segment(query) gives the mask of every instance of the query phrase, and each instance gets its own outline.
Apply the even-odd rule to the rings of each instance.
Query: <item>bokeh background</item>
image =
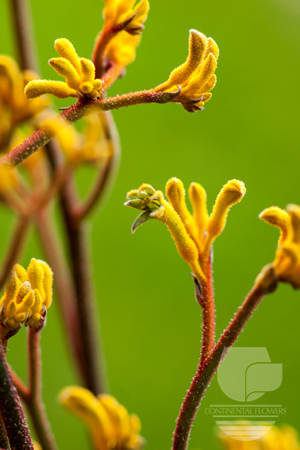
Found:
[[[300,203],[299,156],[299,138],[300,6],[298,0],[251,0],[171,1],[151,0],[151,8],[135,63],[128,67],[126,77],[118,81],[110,90],[111,95],[150,88],[166,80],[171,70],[183,62],[187,55],[188,29],[195,28],[214,38],[220,47],[217,85],[204,111],[189,115],[180,105],[141,105],[113,112],[120,133],[123,153],[118,177],[111,194],[90,221],[94,285],[111,393],[132,412],[140,416],[149,449],[165,450],[171,447],[171,439],[181,402],[195,372],[199,356],[201,333],[200,310],[194,299],[193,285],[187,266],[180,258],[166,228],[156,221],[146,224],[132,236],[129,229],[136,215],[134,211],[123,207],[126,192],[146,181],[161,190],[171,176],[180,177],[187,188],[192,181],[200,182],[207,191],[209,211],[223,183],[234,177],[243,180],[247,188],[247,195],[230,213],[225,231],[214,245],[214,268],[218,335],[224,329],[253,283],[262,266],[272,261],[278,236],[277,230],[260,221],[257,216],[264,208],[273,205],[284,207],[288,203]],[[238,340],[237,346],[267,347],[273,363],[283,363],[284,376],[280,390],[265,395],[264,402],[284,405],[288,414],[277,423],[289,423],[300,430],[299,421],[299,328],[300,296],[289,287],[281,285],[277,292],[265,299]],[[53,41],[59,37],[69,37],[81,56],[90,57],[95,37],[102,24],[102,0],[53,0],[49,2],[31,0],[35,35],[43,76],[50,79],[54,73],[46,62],[54,55]],[[65,385],[76,384],[55,300],[42,338],[44,397],[59,449],[85,449],[89,446],[84,426],[58,405],[57,394]],[[231,404],[230,400],[223,394],[215,378],[211,384],[193,427],[190,449],[218,449],[214,419],[204,412],[209,404]],[[9,344],[8,358],[14,369],[26,378],[25,334],[23,329]],[[0,7],[1,53],[14,55],[14,50],[7,0],[1,0]],[[14,220],[10,213],[2,206],[0,225],[0,254],[4,253]],[[21,263],[26,265],[31,257],[44,257],[33,230]],[[79,177],[82,188],[89,182],[90,172],[86,171]]]

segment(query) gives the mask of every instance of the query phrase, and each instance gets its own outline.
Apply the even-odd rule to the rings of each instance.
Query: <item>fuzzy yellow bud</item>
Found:
[[[193,182],[190,186],[189,191],[189,197],[193,207],[193,215],[194,219],[198,232],[198,239],[202,247],[204,241],[206,228],[207,228],[208,216],[207,208],[206,203],[206,193],[203,187],[198,183]]]
[[[51,94],[59,98],[63,99],[69,97],[78,97],[77,92],[69,87],[66,83],[60,81],[42,80],[34,80],[26,85],[24,92],[25,96],[29,99],[33,99],[42,95],[47,94]]]
[[[187,231],[197,246],[199,245],[197,228],[193,217],[189,211],[186,205],[185,200],[185,192],[184,187],[182,181],[176,178],[172,178],[167,182],[166,187],[166,194],[170,203],[174,209],[180,217]]]
[[[207,237],[205,243],[205,253],[208,251],[211,245],[215,238],[221,234],[225,226],[226,221],[228,212],[231,206],[241,201],[245,194],[246,190],[244,183],[238,180],[233,179],[224,185],[217,197],[211,216],[209,218],[207,226]]]
[[[52,297],[52,282],[53,274],[48,264],[43,261],[39,261],[32,259],[27,270],[18,264],[15,265],[5,286],[5,292],[0,301],[1,312],[0,321],[3,327],[9,330],[17,330],[23,322],[31,327],[38,328],[43,322],[45,309],[51,305]]]
[[[55,49],[60,56],[65,59],[69,61],[73,66],[77,72],[78,73],[82,72],[81,71],[81,64],[80,59],[76,52],[75,48],[69,40],[64,38],[60,38],[55,41]]]

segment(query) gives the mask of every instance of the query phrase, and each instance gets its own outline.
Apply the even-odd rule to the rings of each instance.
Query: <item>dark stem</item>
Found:
[[[85,386],[96,395],[106,391],[106,384],[104,380],[104,363],[100,365],[100,350],[99,339],[96,332],[95,322],[97,317],[93,300],[91,289],[91,285],[90,262],[87,241],[86,228],[84,223],[79,221],[75,220],[70,204],[68,186],[61,194],[61,205],[65,223],[67,240],[70,256],[70,261],[75,288],[76,293],[77,307],[80,329],[80,337],[84,350],[84,361],[86,372]]]
[[[266,293],[260,286],[255,286],[250,292],[237,312],[212,352],[205,361],[199,363],[196,374],[188,391],[181,408],[174,434],[172,450],[187,450],[191,428],[202,399],[214,375],[218,368],[221,361],[225,356],[228,350],[234,343],[237,339],[239,335]]]
[[[11,14],[13,22],[14,31],[16,43],[18,54],[19,63],[21,70],[29,70],[38,71],[38,67],[37,60],[35,57],[36,53],[34,44],[34,40],[32,38],[32,31],[33,29],[31,21],[31,14],[29,14],[29,8],[30,6],[27,0],[10,0]]]
[[[11,377],[9,371],[5,358],[2,342],[0,342],[0,411],[10,444],[12,450],[34,450],[34,449],[22,407]]]
[[[19,257],[23,249],[29,226],[30,220],[28,216],[21,216],[18,220],[15,230],[13,232],[12,239],[9,248],[2,266],[0,277],[0,289],[2,289],[9,274],[12,269],[14,264],[18,262]]]
[[[6,431],[3,420],[1,414],[0,415],[0,448],[5,450],[9,450],[11,449]]]
[[[58,296],[62,318],[74,363],[80,375],[82,381],[84,381],[86,376],[86,372],[84,364],[84,350],[79,336],[78,323],[78,316],[76,306],[76,296],[74,287],[68,267],[63,252],[63,247],[57,234],[53,220],[47,209],[38,212],[36,219],[40,238],[46,254],[47,259],[54,272],[54,281]]]
[[[78,200],[73,183],[74,179],[70,177],[67,182],[60,190],[60,203],[65,227],[67,244],[70,257],[69,259],[70,263],[75,296],[78,326],[78,334],[77,338],[81,344],[83,349],[81,359],[81,366],[84,371],[84,385],[96,395],[106,390],[103,359],[101,357],[101,369],[99,364],[100,354],[100,341],[96,332],[94,307],[90,283],[91,281],[90,269],[85,231],[85,224],[79,221],[74,214]],[[54,169],[59,163],[59,156],[54,146],[49,144],[47,148],[48,157]]]
[[[44,450],[57,450],[55,443],[42,400],[41,395],[41,367],[40,344],[40,332],[30,328],[28,330],[28,349],[29,371],[29,386],[30,396],[26,404],[30,414],[39,442]]]

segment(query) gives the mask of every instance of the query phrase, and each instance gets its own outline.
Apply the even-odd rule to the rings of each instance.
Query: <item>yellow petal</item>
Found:
[[[55,40],[55,48],[56,50],[62,58],[66,58],[73,66],[76,70],[79,75],[81,74],[81,66],[80,59],[77,54],[74,47],[68,39],[62,38]]]
[[[213,54],[210,53],[202,65],[201,68],[195,77],[193,77],[187,87],[183,90],[183,94],[185,91],[190,92],[195,92],[195,91],[200,93],[205,92],[203,89],[206,84],[207,84],[214,72],[217,66],[217,63],[215,58]]]
[[[209,218],[207,226],[207,237],[205,243],[205,253],[207,253],[214,239],[221,234],[225,226],[228,213],[230,207],[237,203],[241,201],[245,194],[246,190],[244,183],[238,180],[233,179],[224,185],[217,197],[211,216]]]
[[[53,273],[51,268],[45,261],[39,260],[38,259],[38,264],[42,269],[44,274],[43,281],[43,286],[45,294],[44,298],[43,303],[46,308],[49,308],[52,302],[52,298],[53,278]]]
[[[116,445],[116,437],[112,422],[105,408],[93,394],[88,390],[84,388],[74,386],[63,389],[59,395],[59,401],[65,408],[83,420],[90,430],[93,440],[95,450],[109,450],[108,443]]]
[[[166,187],[166,194],[170,203],[174,209],[180,217],[186,228],[189,234],[195,242],[198,247],[199,244],[198,239],[198,235],[196,225],[194,220],[186,205],[185,200],[185,192],[183,184],[180,180],[176,178],[172,178],[167,182]]]
[[[193,72],[197,69],[201,62],[207,47],[207,39],[205,35],[196,30],[190,30],[189,47],[189,54],[187,59],[185,63],[173,70],[167,82],[164,83],[156,88],[155,87],[155,91],[165,91],[170,88],[185,83],[191,76]]]
[[[298,205],[290,204],[287,207],[287,211],[288,211],[291,218],[291,223],[293,231],[293,239],[292,237],[293,242],[300,243],[300,208]]]
[[[45,298],[45,292],[43,282],[44,284],[44,272],[38,261],[34,258],[32,258],[29,265],[27,270],[28,278],[29,281],[33,290],[38,290],[40,293],[43,299]]]
[[[29,99],[35,98],[45,94],[51,94],[59,98],[78,97],[78,93],[74,90],[70,88],[65,82],[58,81],[44,80],[33,80],[26,85],[24,92],[25,96]]]
[[[83,82],[87,81],[92,82],[95,78],[95,67],[92,61],[88,59],[84,58],[81,58],[80,60],[81,64],[81,68],[82,74],[81,81]]]
[[[206,202],[206,193],[203,187],[199,184],[194,182],[191,185],[189,189],[189,195],[193,208],[193,215],[198,231],[198,236],[201,243],[203,243],[204,239],[204,233],[207,227],[208,217]]]
[[[66,59],[64,58],[53,58],[49,60],[49,63],[54,69],[57,73],[66,78],[66,81],[68,85],[71,89],[78,90],[80,83],[80,77],[77,72],[73,65]]]
[[[291,225],[291,219],[288,213],[284,210],[278,207],[271,207],[266,209],[260,213],[259,218],[274,226],[278,227],[280,230],[280,235],[279,244],[281,245],[287,238],[291,234],[292,230]]]
[[[13,267],[13,269],[16,273],[18,277],[22,283],[26,282],[28,279],[27,275],[27,271],[19,264],[15,264]]]
[[[208,38],[207,41],[207,47],[206,52],[204,56],[205,59],[207,57],[209,53],[212,53],[217,61],[219,54],[219,50],[218,46],[215,41],[211,38]]]

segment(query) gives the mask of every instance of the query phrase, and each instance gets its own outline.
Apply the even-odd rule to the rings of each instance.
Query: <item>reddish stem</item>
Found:
[[[12,450],[34,450],[34,449],[22,407],[11,377],[9,371],[5,358],[3,345],[1,341],[0,346],[0,411],[9,441]]]
[[[48,260],[55,274],[54,281],[57,291],[63,321],[65,327],[65,331],[69,344],[75,365],[83,381],[86,376],[86,369],[84,363],[84,350],[80,339],[78,327],[78,316],[76,308],[76,295],[69,270],[62,249],[63,247],[56,232],[55,226],[48,210],[44,209],[37,214],[37,223],[40,236]]]
[[[178,96],[180,92],[173,92],[169,93],[148,91],[140,91],[142,92],[137,92],[95,101],[84,99],[79,99],[76,104],[70,107],[62,113],[60,114],[61,126],[64,127],[76,122],[85,116],[98,112],[111,110],[129,106],[147,103],[167,103]],[[0,164],[9,166],[9,167],[18,165],[41,147],[46,145],[54,136],[53,132],[47,131],[40,129],[34,133],[21,144],[14,149],[7,155],[0,160]]]
[[[227,328],[219,340],[212,353],[204,361],[200,360],[196,374],[188,391],[181,408],[174,434],[172,450],[187,450],[188,444],[191,428],[202,399],[221,361],[226,355],[226,349],[232,346],[257,307],[262,300],[266,292],[260,285],[256,285],[249,293]]]
[[[41,397],[41,366],[40,343],[40,332],[30,328],[28,330],[28,349],[29,371],[28,375],[30,396],[26,404],[31,416],[36,433],[43,450],[56,450],[56,446]]]
[[[124,66],[116,64],[112,64],[112,65],[107,72],[103,75],[102,79],[103,83],[103,88],[106,92],[109,88],[119,77],[123,75],[125,70]]]

